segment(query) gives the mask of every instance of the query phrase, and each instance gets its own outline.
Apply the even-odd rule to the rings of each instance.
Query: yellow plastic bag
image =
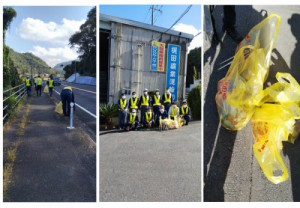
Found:
[[[259,96],[260,96],[261,103],[269,102],[286,103],[292,103],[290,102],[300,103],[300,86],[298,82],[293,78],[291,74],[287,73],[279,73],[279,71],[276,75],[276,80],[277,78],[278,82],[265,89],[265,90],[261,92]]]
[[[61,101],[56,105],[55,112],[61,115],[63,115],[62,102]]]
[[[230,130],[240,130],[248,123],[252,116],[256,106],[260,102],[254,98],[263,90],[263,83],[268,72],[268,68],[264,64],[265,55],[263,49],[257,49],[252,46],[246,46],[241,48],[235,56],[233,61],[225,77],[218,82],[218,92],[215,98],[220,119],[222,126]]]
[[[49,93],[49,89],[47,84],[44,88],[43,92],[45,93]]]
[[[253,150],[255,157],[268,180],[269,180],[275,184],[285,181],[288,177],[288,170],[284,163],[280,154],[280,152],[282,149],[282,141],[294,142],[288,138],[292,136],[295,138],[295,133],[294,129],[295,119],[299,118],[300,114],[300,109],[298,105],[294,103],[289,103],[287,104],[264,104],[259,108],[257,108],[253,116],[252,121],[252,126],[254,138]]]

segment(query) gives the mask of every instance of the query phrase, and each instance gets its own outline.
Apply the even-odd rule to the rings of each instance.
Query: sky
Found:
[[[13,7],[17,13],[17,17],[12,22],[6,34],[6,44],[14,50],[21,53],[30,52],[44,60],[49,66],[53,67],[59,63],[76,59],[79,55],[76,51],[76,49],[71,49],[69,44],[68,46],[70,36],[76,32],[85,21],[88,13],[93,8],[89,6],[38,6],[18,6]]]
[[[100,13],[102,13],[118,17],[124,18],[141,22],[151,24],[151,16],[150,5],[100,5]],[[168,28],[177,20],[186,9],[190,5],[153,5],[162,11],[162,13],[157,11],[154,14],[154,25],[163,27]],[[202,31],[201,20],[201,5],[193,5],[189,11],[172,29],[175,30],[195,35]],[[202,40],[202,33],[194,38],[190,45],[189,50],[201,46]]]

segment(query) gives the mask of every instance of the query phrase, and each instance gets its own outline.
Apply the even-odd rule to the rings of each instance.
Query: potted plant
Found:
[[[100,103],[100,117],[104,118],[105,120],[106,130],[107,128],[107,127],[112,125],[112,118],[118,114],[118,107],[114,104],[106,104]]]

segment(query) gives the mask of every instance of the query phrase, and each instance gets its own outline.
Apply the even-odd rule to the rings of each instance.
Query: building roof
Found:
[[[137,27],[149,30],[156,31],[162,33],[178,36],[192,40],[194,36],[191,34],[186,33],[177,31],[162,27],[152,25],[140,22],[122,18],[117,17],[100,13],[100,21],[109,22],[117,22],[119,23]]]

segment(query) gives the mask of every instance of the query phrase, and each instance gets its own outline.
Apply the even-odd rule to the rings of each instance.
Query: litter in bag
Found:
[[[61,115],[63,115],[62,102],[61,101],[56,105],[55,112]]]
[[[47,84],[44,88],[43,92],[45,93],[49,93],[49,89]]]

